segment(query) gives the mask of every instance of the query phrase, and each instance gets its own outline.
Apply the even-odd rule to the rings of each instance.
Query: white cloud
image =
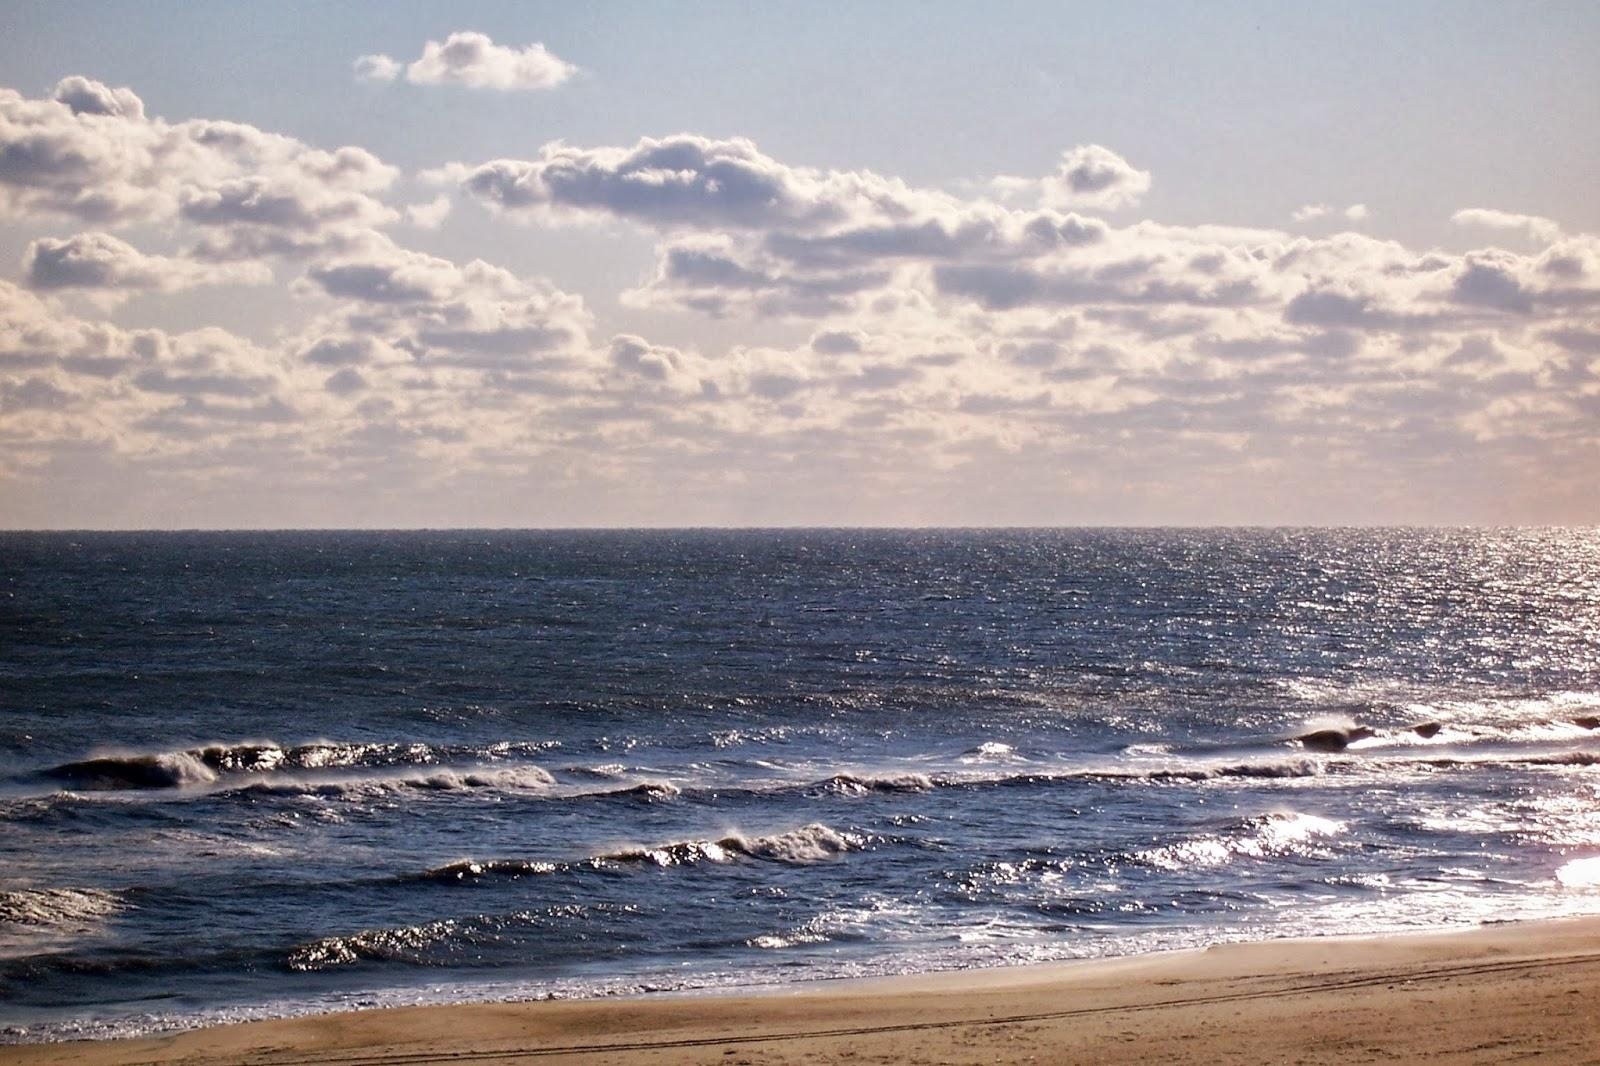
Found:
[[[1006,201],[1029,200],[1054,210],[1115,210],[1135,205],[1151,187],[1151,173],[1134,168],[1125,158],[1108,148],[1092,144],[1078,146],[1064,152],[1056,173],[1041,179],[1010,176],[995,177],[987,184],[995,195]]]
[[[1044,181],[1045,199],[1048,205],[1064,209],[1078,208],[1115,209],[1132,206],[1150,189],[1151,179],[1149,172],[1136,169],[1118,154],[1100,145],[1087,145],[1074,148],[1065,153],[1057,173]]]
[[[324,337],[301,353],[313,363],[368,362],[367,358],[336,358],[332,352],[352,352],[353,338],[364,338],[359,349],[371,353],[367,341],[381,342],[385,351],[405,351],[420,366],[452,365],[464,369],[528,370],[556,365],[584,350],[592,320],[581,299],[544,283],[520,278],[477,259],[464,265],[382,241],[358,253],[311,266],[301,291],[321,294],[339,302],[343,339]],[[345,345],[330,350],[329,342]]]
[[[1557,240],[1561,234],[1560,226],[1551,219],[1533,215],[1519,214],[1484,208],[1470,208],[1457,211],[1450,218],[1456,225],[1481,227],[1498,230],[1522,231],[1530,238],[1547,243]]]
[[[407,222],[422,229],[436,229],[441,226],[452,210],[453,202],[448,195],[439,195],[428,203],[409,205],[405,210]]]
[[[563,520],[687,520],[696,506],[728,506],[722,520],[961,517],[914,510],[957,493],[1004,509],[1023,497],[1147,501],[1152,514],[1183,493],[1202,508],[1240,482],[1293,496],[1308,484],[1360,504],[1375,492],[1426,488],[1439,470],[1470,466],[1498,479],[1582,478],[1600,411],[1600,241],[1542,218],[1468,209],[1456,221],[1520,239],[1462,255],[1415,249],[1343,226],[1366,218],[1359,206],[1308,205],[1339,232],[1319,236],[1217,223],[1179,226],[1088,215],[1137,201],[1150,177],[1105,148],[1073,149],[1054,175],[998,183],[1013,199],[914,186],[889,174],[788,164],[743,139],[681,134],[616,146],[547,145],[528,158],[442,166],[437,176],[458,187],[422,204],[394,195],[396,171],[356,146],[329,151],[245,125],[150,118],[134,93],[76,77],[42,100],[0,91],[0,215],[28,241],[22,286],[0,282],[0,488],[46,472],[63,455],[201,500],[219,484],[294,496],[319,477],[339,516],[378,501],[476,490],[495,507],[568,495]],[[456,191],[530,227],[597,221],[635,227],[656,244],[633,289],[585,298],[458,250],[471,229],[450,213]],[[274,329],[252,339],[211,328],[181,332],[120,327],[92,296],[272,277],[291,281]],[[778,484],[800,512],[740,510]],[[382,231],[403,219],[438,236],[397,229],[431,250],[410,249]],[[903,501],[906,513],[839,511],[860,501]],[[602,516],[589,509],[605,498],[644,508]],[[547,516],[532,510],[491,512],[514,523]],[[504,230],[504,240],[540,240],[532,228]],[[50,227],[64,219],[90,230],[68,237]],[[1048,514],[994,510],[1025,521]]]
[[[509,90],[542,90],[555,88],[571,78],[578,68],[553,54],[541,43],[536,42],[519,49],[495,44],[487,35],[475,32],[454,32],[442,42],[429,40],[418,59],[403,67],[406,81],[419,85],[454,85],[478,89]],[[363,55],[354,62],[355,75],[363,80],[386,82],[395,80],[402,72],[402,64],[388,55]]]
[[[24,270],[28,286],[40,290],[144,290],[168,292],[202,285],[219,284],[262,284],[271,281],[272,274],[263,264],[249,263],[218,265],[144,253],[110,234],[90,232],[63,239],[43,238],[30,242],[24,255]]]
[[[65,218],[101,226],[185,223],[197,234],[196,256],[220,260],[306,254],[348,244],[373,228],[396,221],[399,216],[379,199],[398,174],[366,150],[349,146],[329,151],[243,124],[197,119],[174,124],[148,117],[136,94],[76,76],[63,79],[49,99],[30,99],[0,88],[0,219]]]
[[[864,171],[823,171],[780,164],[744,138],[719,140],[688,134],[657,139],[644,138],[631,147],[578,148],[558,142],[545,145],[534,160],[501,160],[457,170],[464,190],[486,204],[507,212],[541,218],[617,216],[660,228],[782,228],[809,233],[873,219],[889,221],[914,213],[955,206],[956,201],[942,194],[915,191],[901,182]]]
[[[355,76],[360,80],[381,83],[392,82],[398,78],[403,69],[402,64],[387,55],[377,54],[360,55],[352,64]]]
[[[1297,222],[1306,222],[1340,215],[1347,221],[1358,222],[1370,218],[1370,209],[1366,204],[1358,203],[1339,209],[1323,203],[1305,205],[1291,212],[1291,218]]]

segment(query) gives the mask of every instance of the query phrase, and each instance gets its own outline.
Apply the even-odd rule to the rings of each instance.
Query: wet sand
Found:
[[[425,1063],[560,1063],[675,1064],[1054,1063],[1505,1063],[1592,1063],[1600,1061],[1600,917],[1494,926],[1448,934],[1271,941],[1133,958],[798,986],[758,995],[694,995],[558,1003],[488,1004],[367,1011],[218,1027],[161,1038],[0,1048],[0,1061],[29,1064],[108,1064],[414,1066]]]

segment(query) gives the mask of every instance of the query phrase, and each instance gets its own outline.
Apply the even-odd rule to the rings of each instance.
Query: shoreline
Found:
[[[594,999],[378,1008],[211,1026],[160,1036],[2,1046],[0,1061],[25,1066],[108,1066],[122,1063],[279,1066],[327,1062],[353,1066],[410,1066],[432,1062],[770,1063],[957,1062],[1352,1062],[1395,1058],[1454,1063],[1501,1062],[1525,1053],[1555,1063],[1592,1061],[1594,1035],[1600,1032],[1600,915],[1389,935],[1317,937],[1228,943],[1200,949],[911,975],[801,982],[758,989]]]

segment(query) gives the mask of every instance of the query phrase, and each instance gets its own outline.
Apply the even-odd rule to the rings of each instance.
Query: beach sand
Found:
[[[1600,1063],[1600,918],[1486,926],[1466,933],[1270,941],[1130,958],[796,986],[757,995],[694,995],[570,1002],[389,1009],[217,1027],[160,1038],[0,1048],[0,1061],[30,1064],[337,1064],[341,1066],[592,1062],[625,1064],[952,1063],[1432,1063]]]

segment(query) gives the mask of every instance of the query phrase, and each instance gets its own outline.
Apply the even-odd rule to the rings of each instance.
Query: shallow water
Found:
[[[359,1004],[637,992],[1023,962],[1313,932],[1362,932],[1600,910],[1600,533],[1547,531],[1223,531],[0,534],[0,1021],[12,1041],[126,1033]]]

